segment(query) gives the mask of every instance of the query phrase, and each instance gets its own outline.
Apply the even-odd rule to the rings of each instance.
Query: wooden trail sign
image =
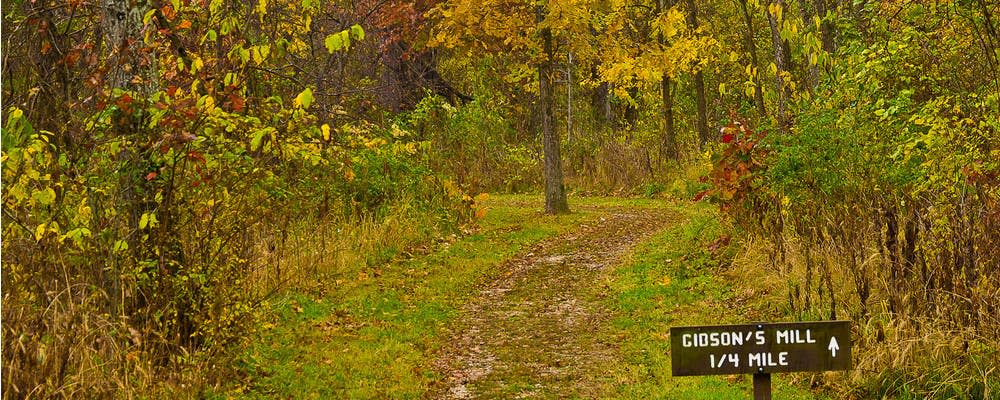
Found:
[[[733,325],[674,327],[670,328],[672,372],[674,376],[715,375],[726,374],[754,374],[755,399],[770,399],[770,373],[786,372],[840,370],[850,370],[852,363],[850,321],[824,321],[822,322],[764,323]]]

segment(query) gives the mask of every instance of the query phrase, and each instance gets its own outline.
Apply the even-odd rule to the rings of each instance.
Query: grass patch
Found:
[[[762,320],[759,303],[740,296],[749,282],[727,279],[726,269],[734,255],[724,228],[719,223],[714,208],[708,205],[683,202],[676,206],[682,220],[637,247],[628,259],[608,277],[611,295],[604,300],[615,316],[610,327],[602,333],[621,346],[621,361],[608,369],[615,382],[615,389],[607,398],[645,399],[650,398],[677,399],[746,399],[751,394],[752,380],[749,375],[694,377],[671,377],[669,330],[670,326],[740,323],[752,320]],[[817,395],[794,384],[793,374],[776,374],[773,378],[774,397],[784,399],[814,399]]]
[[[333,271],[316,277],[316,281],[306,289],[282,294],[267,304],[273,315],[261,328],[261,332],[240,358],[240,369],[246,373],[241,383],[216,395],[261,398],[420,398],[432,382],[439,378],[430,365],[435,351],[442,346],[441,334],[480,282],[487,281],[497,273],[496,266],[533,243],[573,228],[600,215],[591,206],[601,207],[602,201],[578,200],[579,210],[571,215],[549,216],[540,214],[541,199],[537,196],[499,196],[487,201],[489,211],[478,227],[462,236],[452,235],[423,250],[424,255],[408,256],[401,250],[395,258],[378,265],[358,265],[348,271]]]

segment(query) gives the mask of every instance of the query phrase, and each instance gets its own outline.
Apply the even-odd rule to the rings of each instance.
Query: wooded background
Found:
[[[545,191],[547,212],[568,212],[566,193],[664,196],[716,202],[733,231],[768,250],[773,271],[788,282],[786,314],[796,319],[853,319],[858,329],[859,367],[870,372],[864,381],[847,384],[874,396],[904,385],[976,399],[990,394],[980,375],[996,374],[1000,302],[1000,72],[995,1],[661,0],[462,0],[256,1],[188,0],[7,0],[3,2],[3,397],[130,397],[186,382],[196,365],[223,365],[253,326],[260,301],[318,272],[281,262],[292,247],[329,245],[296,239],[323,226],[332,246],[361,254],[358,262],[376,262],[377,236],[407,225],[399,243],[418,243],[433,232],[452,232],[484,213],[478,193]]]

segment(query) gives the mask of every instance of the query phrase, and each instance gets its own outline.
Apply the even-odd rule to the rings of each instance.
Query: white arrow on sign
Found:
[[[828,350],[830,350],[832,354],[832,357],[836,357],[837,350],[839,350],[839,346],[837,341],[835,337],[831,337],[831,338],[830,342],[828,346]]]

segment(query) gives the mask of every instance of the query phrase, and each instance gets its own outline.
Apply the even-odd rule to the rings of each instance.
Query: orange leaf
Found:
[[[193,23],[189,20],[182,20],[177,26],[177,30],[187,29],[191,28],[192,24]]]
[[[173,19],[176,14],[176,13],[172,6],[170,5],[163,5],[165,6],[161,7],[161,11],[163,15],[168,21]]]

